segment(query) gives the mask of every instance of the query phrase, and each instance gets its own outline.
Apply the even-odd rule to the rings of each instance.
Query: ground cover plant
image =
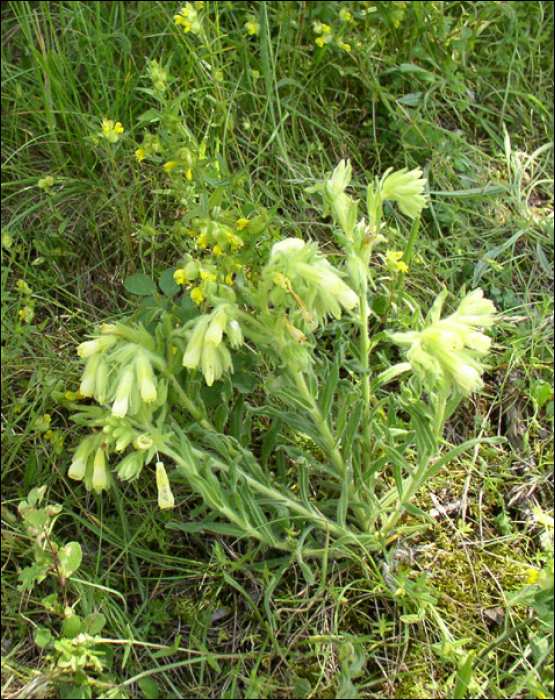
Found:
[[[3,3],[2,84],[2,683],[5,697],[338,697],[537,698],[553,696],[553,8],[547,2],[159,3]]]

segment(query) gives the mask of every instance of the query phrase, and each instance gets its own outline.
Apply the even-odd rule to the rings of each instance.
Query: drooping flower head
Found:
[[[492,340],[478,329],[493,326],[496,309],[491,301],[483,298],[483,291],[479,288],[469,293],[460,303],[458,309],[452,314],[444,319],[439,318],[446,291],[439,296],[428,315],[426,327],[421,331],[412,331],[404,333],[389,333],[390,338],[396,343],[408,349],[407,357],[415,373],[427,381],[428,385],[434,388],[458,388],[464,395],[479,390],[483,387],[482,375],[484,368],[479,360],[489,351]]]

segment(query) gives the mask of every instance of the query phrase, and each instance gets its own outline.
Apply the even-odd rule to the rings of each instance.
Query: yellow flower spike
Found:
[[[237,220],[236,225],[237,230],[240,231],[244,229],[249,223],[249,220],[245,218],[241,218]]]
[[[173,508],[175,503],[173,494],[170,486],[168,477],[163,462],[156,462],[156,479],[158,491],[158,502],[161,509]]]
[[[166,173],[170,173],[178,164],[178,162],[176,161],[168,161],[163,166]]]
[[[204,300],[204,297],[202,291],[198,286],[191,291],[190,295],[192,300],[198,305]]]
[[[187,278],[184,270],[180,269],[174,272],[173,276],[175,280],[178,285],[186,285],[190,284],[189,280]]]
[[[135,151],[136,158],[139,163],[146,157],[146,152],[144,148],[140,148]]]

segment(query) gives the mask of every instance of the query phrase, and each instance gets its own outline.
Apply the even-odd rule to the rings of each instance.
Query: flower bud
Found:
[[[121,480],[128,481],[136,479],[140,474],[144,465],[144,454],[138,451],[134,451],[127,455],[118,465],[116,469],[118,476]]]

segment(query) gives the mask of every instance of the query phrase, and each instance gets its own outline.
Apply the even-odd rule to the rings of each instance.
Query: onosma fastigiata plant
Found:
[[[494,323],[495,309],[478,288],[467,294],[451,315],[441,315],[446,292],[441,293],[425,318],[415,309],[416,329],[371,334],[372,303],[379,291],[371,263],[376,244],[384,242],[384,202],[392,202],[413,222],[404,252],[388,251],[383,257],[391,307],[403,303],[402,283],[411,260],[420,215],[427,202],[420,170],[388,172],[367,186],[366,217],[359,217],[359,202],[346,192],[351,179],[351,165],[344,161],[308,192],[322,194],[325,215],[331,213],[343,262],[333,266],[315,242],[291,237],[273,243],[261,263],[241,264],[247,233],[264,236],[262,217],[230,219],[219,204],[190,224],[187,252],[172,276],[199,311],[184,323],[171,305],[152,311],[147,319],[106,324],[77,350],[85,364],[79,392],[95,399],[97,406],[82,407],[74,419],[92,429],[76,449],[68,475],[98,492],[111,488],[115,476],[124,481],[136,480],[148,470],[157,480],[160,508],[172,508],[181,497],[193,491],[205,502],[203,522],[181,526],[255,538],[267,545],[302,555],[321,554],[327,545],[336,552],[380,550],[394,535],[421,527],[400,522],[406,512],[425,520],[427,515],[413,503],[414,496],[440,469],[479,441],[472,440],[453,448],[442,441],[443,424],[463,397],[482,388],[482,358],[488,353],[491,339],[481,331]],[[406,359],[376,374],[371,371],[370,356],[379,343],[406,350]],[[185,163],[187,181],[191,181],[191,164]],[[395,391],[382,389],[395,379]],[[410,415],[404,423],[397,415]]]

